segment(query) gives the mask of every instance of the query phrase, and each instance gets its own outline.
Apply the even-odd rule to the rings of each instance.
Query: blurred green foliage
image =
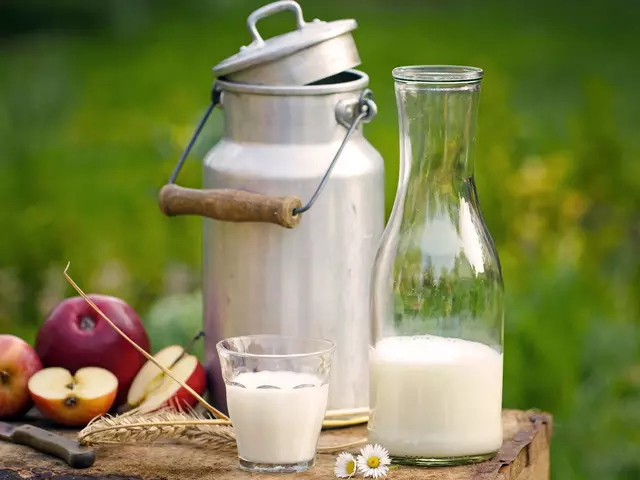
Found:
[[[379,117],[366,127],[366,134],[387,160],[387,211],[391,209],[397,181],[398,136],[391,68],[411,64],[467,64],[485,68],[480,112],[476,176],[484,215],[501,257],[506,288],[505,407],[539,407],[555,415],[552,465],[553,479],[640,479],[640,340],[637,332],[640,309],[640,130],[637,51],[640,11],[634,3],[616,0],[605,3],[469,1],[352,0],[301,1],[307,19],[357,18],[359,25],[355,37],[379,107]],[[72,293],[61,274],[67,261],[71,261],[70,273],[85,290],[119,295],[137,309],[151,325],[185,321],[185,325],[198,325],[200,312],[191,293],[198,290],[201,258],[201,221],[196,218],[164,218],[156,206],[157,189],[165,182],[208,101],[212,66],[250,41],[244,25],[247,14],[264,2],[240,0],[214,1],[50,2],[13,0],[0,5],[0,199],[0,332],[12,332],[32,341],[39,323],[58,300]],[[221,113],[215,113],[180,177],[180,184],[198,186],[200,181],[199,159],[221,134]],[[293,19],[284,14],[259,23],[267,36],[293,28]],[[155,350],[170,341],[161,327],[153,328]],[[153,305],[174,293],[186,302],[181,314],[176,303]]]

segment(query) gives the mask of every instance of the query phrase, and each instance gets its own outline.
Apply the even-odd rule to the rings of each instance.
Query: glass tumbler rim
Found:
[[[458,65],[411,65],[407,66],[400,66],[393,69],[392,72],[393,79],[398,82],[417,83],[435,83],[440,84],[463,83],[476,83],[482,80],[484,72],[483,69],[477,67]]]
[[[216,343],[216,348],[219,353],[227,354],[233,356],[248,358],[269,358],[273,359],[280,358],[307,358],[321,356],[329,354],[335,350],[336,346],[335,342],[324,338],[316,337],[292,335],[270,334],[248,334],[223,339]],[[244,339],[283,339],[291,341],[295,340],[310,341],[317,342],[318,345],[324,344],[324,348],[313,349],[313,351],[297,353],[269,354],[242,352],[226,348],[223,344],[226,342],[236,341]]]

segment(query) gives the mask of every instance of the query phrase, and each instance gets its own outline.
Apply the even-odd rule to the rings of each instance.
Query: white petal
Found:
[[[351,474],[347,473],[347,468],[350,462],[356,463],[356,472],[357,470],[357,464],[356,460],[353,455],[347,452],[343,452],[337,457],[334,468],[334,473],[336,477],[341,478],[350,478],[355,472]]]

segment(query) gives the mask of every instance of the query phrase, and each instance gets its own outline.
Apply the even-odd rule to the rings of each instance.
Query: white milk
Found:
[[[244,372],[231,380],[247,387],[226,386],[228,408],[235,432],[239,457],[250,462],[286,465],[315,459],[317,443],[326,411],[328,396],[328,384],[322,385],[321,379],[315,375],[285,371]],[[281,389],[256,389],[261,385],[272,385]],[[317,386],[296,389],[292,387],[302,384],[312,384]]]
[[[381,340],[370,352],[371,384],[371,417],[368,428],[368,441],[385,446],[391,455],[402,457],[439,458],[486,454],[496,452],[502,446],[502,424],[501,419],[503,354],[481,343],[451,338],[424,335],[411,337],[391,337]]]

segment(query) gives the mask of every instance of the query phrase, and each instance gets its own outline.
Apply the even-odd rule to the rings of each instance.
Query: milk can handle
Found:
[[[160,191],[158,200],[162,211],[166,216],[187,215],[199,215],[218,220],[234,222],[260,222],[277,224],[286,228],[293,228],[299,224],[302,213],[308,211],[316,201],[347,142],[360,123],[366,123],[372,120],[377,113],[377,107],[373,99],[373,92],[367,89],[363,91],[354,109],[354,105],[339,104],[340,111],[336,112],[339,122],[349,128],[335,155],[310,200],[303,206],[301,200],[296,196],[275,197],[241,190],[221,189],[202,190],[185,188],[175,184],[178,175],[188,155],[212,111],[220,102],[221,92],[215,83],[212,90],[212,100],[180,158],[167,184]]]
[[[357,110],[357,114],[351,123],[345,123],[348,129],[346,134],[317,188],[309,201],[303,207],[293,209],[294,216],[305,212],[310,209],[315,202],[326,183],[330,174],[334,167],[349,139],[361,122],[367,123],[373,119],[377,113],[377,106],[373,99],[373,92],[366,88],[362,93],[356,106]],[[342,117],[352,112],[336,112],[342,113]],[[341,124],[344,118],[338,118]],[[350,107],[345,107],[346,111]]]
[[[302,29],[307,24],[304,20],[302,10],[299,4],[292,0],[283,0],[271,3],[270,3],[252,12],[247,19],[247,27],[253,39],[253,41],[250,46],[259,46],[264,44],[264,40],[259,33],[256,25],[258,21],[269,16],[282,11],[290,10],[294,12],[296,16],[297,29]]]

